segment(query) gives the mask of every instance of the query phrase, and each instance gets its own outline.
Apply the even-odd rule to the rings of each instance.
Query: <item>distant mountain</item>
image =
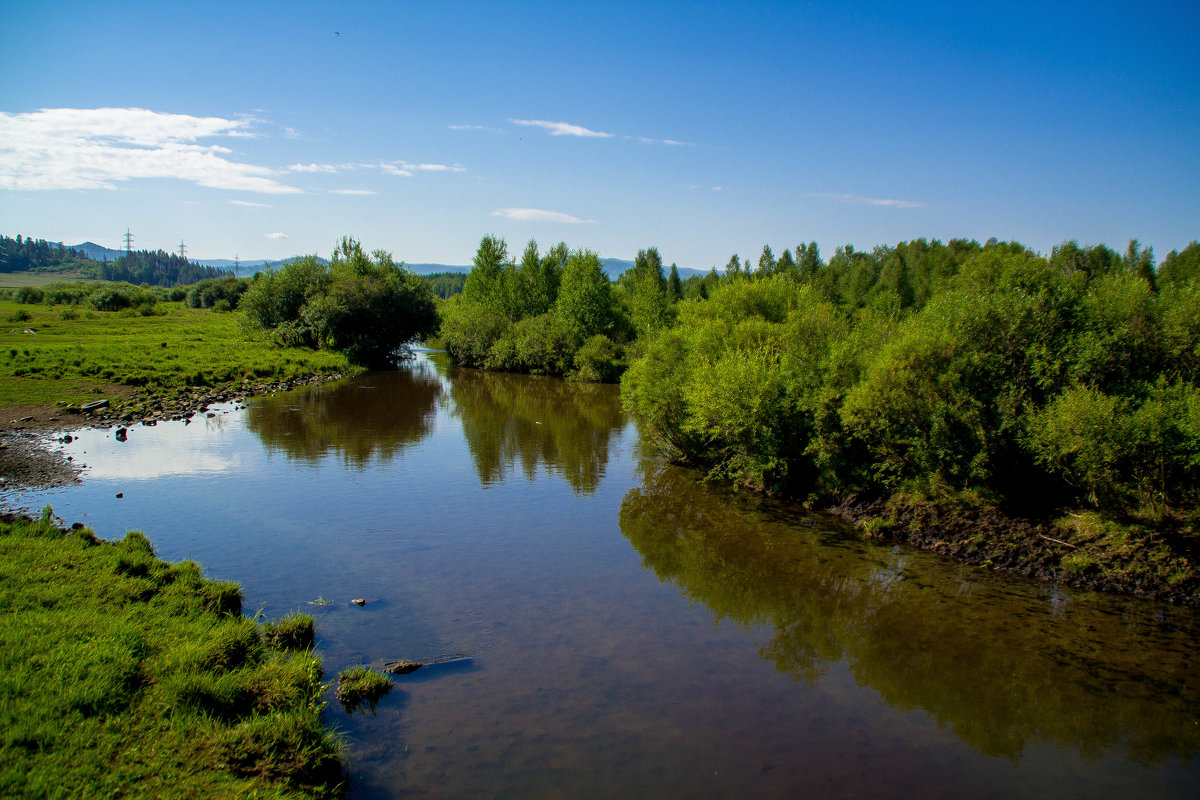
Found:
[[[125,251],[107,248],[89,241],[75,245],[68,245],[67,247],[84,253],[88,258],[98,261],[102,261],[106,259],[110,261],[125,255]]]

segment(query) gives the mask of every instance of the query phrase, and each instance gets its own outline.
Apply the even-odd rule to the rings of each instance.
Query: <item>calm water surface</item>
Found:
[[[196,559],[211,577],[242,582],[247,613],[313,612],[328,678],[346,666],[467,653],[472,660],[396,678],[397,687],[374,709],[347,713],[332,698],[329,713],[349,740],[355,797],[1195,797],[1200,786],[1200,624],[1192,611],[1068,591],[960,566],[917,552],[865,543],[831,520],[721,490],[644,455],[612,387],[454,369],[426,354],[403,370],[219,408],[215,417],[132,429],[124,444],[107,431],[85,430],[65,450],[86,467],[82,486],[0,497],[9,505],[54,509],[112,539],[135,527],[147,533],[164,559]]]

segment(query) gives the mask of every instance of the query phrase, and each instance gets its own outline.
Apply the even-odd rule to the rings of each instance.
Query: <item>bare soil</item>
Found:
[[[1136,579],[1118,572],[1090,571],[1078,573],[1061,568],[1062,559],[1075,548],[1063,540],[1067,535],[1051,521],[1012,516],[996,509],[956,507],[933,503],[909,504],[889,503],[886,498],[864,501],[852,497],[825,511],[855,524],[872,538],[900,543],[931,551],[969,565],[981,566],[1087,590],[1130,595],[1193,606],[1200,605],[1200,587],[1194,579],[1174,586],[1148,579],[1144,574]],[[1196,554],[1180,548],[1194,565]],[[886,524],[873,529],[872,520],[886,520]]]

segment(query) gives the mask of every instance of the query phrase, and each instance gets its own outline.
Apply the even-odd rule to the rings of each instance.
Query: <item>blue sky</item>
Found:
[[[544,247],[559,241],[621,259],[651,245],[682,267],[723,266],[733,252],[755,261],[765,242],[777,250],[815,239],[826,256],[845,243],[863,249],[922,236],[1015,239],[1044,252],[1068,238],[1122,248],[1135,237],[1162,256],[1200,236],[1200,5],[1194,2],[1088,3],[351,3],[124,3],[6,0],[0,63],[0,232],[118,247],[128,227],[138,247],[176,249],[182,238],[193,258],[275,258],[330,250],[343,233],[409,262],[469,263],[482,234],[502,235],[517,254],[531,237]]]

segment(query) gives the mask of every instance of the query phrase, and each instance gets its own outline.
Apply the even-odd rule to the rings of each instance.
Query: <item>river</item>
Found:
[[[190,422],[131,427],[124,443],[109,430],[87,429],[61,448],[86,467],[80,486],[0,496],[0,501],[37,510],[48,504],[68,522],[82,521],[106,539],[143,529],[162,558],[198,560],[208,576],[242,583],[247,614],[313,613],[328,680],[349,665],[466,655],[470,659],[395,677],[396,688],[373,709],[344,710],[331,695],[328,714],[348,740],[353,797],[709,797],[986,798],[1193,797],[1200,786],[1200,621],[1195,611],[1068,590],[948,562],[931,554],[865,542],[837,521],[711,485],[644,452],[613,387],[455,369],[439,354],[423,354],[400,370],[215,408]]]

